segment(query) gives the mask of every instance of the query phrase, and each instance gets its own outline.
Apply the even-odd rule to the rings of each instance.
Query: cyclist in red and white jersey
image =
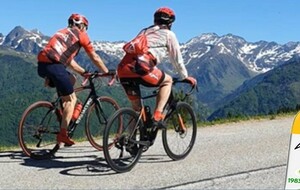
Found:
[[[57,137],[57,141],[70,145],[74,144],[74,141],[67,136],[67,126],[69,125],[77,99],[76,95],[75,95],[73,86],[76,80],[74,76],[67,71],[67,67],[82,75],[86,72],[74,59],[74,58],[79,52],[82,46],[85,51],[94,64],[98,67],[98,69],[107,74],[108,70],[102,60],[95,51],[86,31],[88,28],[88,20],[83,15],[77,14],[72,14],[68,20],[68,27],[60,30],[51,37],[48,43],[40,52],[37,57],[38,61],[38,75],[48,81],[48,86],[56,87],[62,98],[64,107],[63,110],[61,126],[61,130]]]
[[[132,104],[133,109],[139,111],[141,107],[140,102],[140,92],[139,83],[147,87],[159,87],[159,93],[156,100],[155,110],[153,116],[153,121],[155,125],[165,117],[162,112],[170,94],[172,85],[172,77],[156,67],[149,68],[149,72],[140,71],[137,67],[138,66],[137,61],[151,62],[155,65],[159,64],[166,55],[168,54],[171,63],[182,78],[189,80],[192,85],[196,85],[197,81],[193,77],[189,77],[185,67],[177,38],[173,31],[171,31],[172,24],[175,20],[175,15],[172,9],[165,7],[160,7],[154,14],[154,25],[142,30],[140,34],[145,31],[149,49],[147,55],[143,55],[143,60],[139,60],[135,55],[128,53],[122,59],[118,66],[118,75],[122,85],[128,97]]]

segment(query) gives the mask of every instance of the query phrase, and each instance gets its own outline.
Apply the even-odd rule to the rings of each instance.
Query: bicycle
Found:
[[[56,135],[59,133],[62,114],[62,101],[57,91],[58,96],[54,102],[46,101],[38,101],[32,104],[23,112],[18,128],[18,138],[19,144],[25,155],[35,159],[45,159],[52,158],[60,147],[60,145],[56,140]],[[116,75],[116,71],[110,71],[109,73],[103,74],[96,72],[87,74],[85,79],[81,86],[74,89],[75,93],[81,92],[90,91],[87,96],[82,107],[82,109],[77,119],[73,121],[71,121],[68,127],[68,135],[72,137],[76,128],[86,114],[85,123],[85,132],[88,140],[92,146],[98,150],[103,151],[102,141],[103,129],[107,123],[108,119],[114,112],[120,108],[117,102],[112,98],[105,96],[98,96],[96,91],[95,78],[101,78],[106,77],[112,77],[107,85],[111,86],[114,81]]]
[[[103,142],[103,150],[106,161],[111,168],[118,173],[130,171],[136,164],[139,160],[143,152],[147,151],[150,146],[152,146],[156,138],[158,131],[157,127],[153,128],[152,121],[152,115],[149,109],[149,106],[144,105],[144,100],[151,98],[156,97],[158,93],[158,89],[155,89],[152,94],[141,97],[141,103],[142,107],[140,112],[137,112],[131,108],[121,108],[115,112],[109,121],[104,131]],[[194,145],[196,139],[197,129],[196,117],[192,107],[187,103],[183,101],[194,92],[195,88],[197,91],[197,86],[193,86],[188,92],[184,94],[182,98],[175,98],[173,86],[178,83],[190,83],[186,80],[179,80],[174,78],[171,94],[164,109],[165,117],[162,124],[162,140],[164,149],[168,156],[174,161],[184,159],[191,151]]]

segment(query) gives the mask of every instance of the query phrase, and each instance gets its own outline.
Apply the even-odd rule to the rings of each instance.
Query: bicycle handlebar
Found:
[[[196,85],[191,85],[191,89],[186,93],[185,94],[185,98],[184,96],[183,100],[188,96],[189,96],[196,90],[198,93],[198,86]],[[173,78],[173,85],[175,85],[177,83],[186,83],[191,84],[189,80],[185,79]],[[153,97],[157,95],[159,91],[159,88],[155,89],[152,93],[152,95],[147,96],[141,98],[144,99],[145,99]]]
[[[185,79],[173,78],[173,85],[177,83],[186,83],[191,84],[189,80]],[[191,85],[191,89],[186,93],[185,92],[186,96],[187,96],[191,95],[194,91],[195,89],[198,93],[198,86],[196,85]]]
[[[84,86],[86,85],[87,81],[91,80],[95,78],[102,77],[111,77],[111,79],[108,83],[108,86],[110,86],[114,83],[116,75],[116,70],[109,70],[109,72],[107,73],[100,73],[97,71],[96,71],[92,73],[87,73],[83,75],[84,79],[84,80],[81,85]]]

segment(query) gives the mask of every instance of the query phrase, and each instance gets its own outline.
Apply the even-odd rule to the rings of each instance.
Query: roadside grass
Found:
[[[283,113],[267,115],[248,116],[241,116],[228,118],[224,118],[211,121],[199,121],[198,124],[199,127],[204,127],[218,125],[218,124],[235,123],[244,121],[255,120],[261,120],[266,119],[273,120],[279,118],[294,116],[298,113],[296,112],[291,112],[287,113]]]
[[[233,123],[234,123],[251,120],[261,120],[266,119],[273,120],[278,118],[295,116],[298,113],[296,112],[290,112],[288,113],[283,113],[267,115],[249,116],[241,116],[229,118],[225,118],[212,121],[198,121],[197,124],[198,127],[208,127],[220,124]],[[0,154],[1,152],[14,151],[20,151],[21,149],[18,145],[8,146],[6,146],[0,145]],[[85,137],[81,137],[79,138],[74,138],[75,142],[82,142],[87,141],[87,138]]]
[[[20,147],[18,146],[4,146],[0,145],[0,153],[3,152],[11,151],[15,151],[20,150]]]

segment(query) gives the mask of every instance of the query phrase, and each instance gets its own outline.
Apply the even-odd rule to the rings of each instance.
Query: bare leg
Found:
[[[161,85],[160,84],[160,88],[156,101],[156,106],[155,111],[157,111],[162,112],[164,107],[166,104],[170,95],[172,84],[172,77],[169,75],[165,74],[165,78]]]
[[[60,131],[58,135],[57,136],[57,142],[61,143],[61,142],[66,144],[67,145],[72,145],[76,143],[71,139],[70,138],[67,133],[67,128],[69,124],[72,117],[73,112],[75,104],[77,100],[75,93],[74,92],[71,94],[66,96],[62,96],[63,105],[64,109],[63,108],[63,113]]]
[[[77,98],[75,92],[74,92],[71,94],[66,96],[62,96],[63,106],[63,113],[61,127],[62,128],[68,129],[67,128],[71,120],[72,116],[75,107],[76,101],[77,103]],[[73,85],[73,87],[76,82],[76,77],[72,74],[70,74],[70,80]]]
[[[62,122],[61,123],[61,128],[67,128],[71,120],[74,109],[77,99],[77,98],[74,92],[71,94],[66,96],[62,96],[63,104],[64,109],[63,110]]]

